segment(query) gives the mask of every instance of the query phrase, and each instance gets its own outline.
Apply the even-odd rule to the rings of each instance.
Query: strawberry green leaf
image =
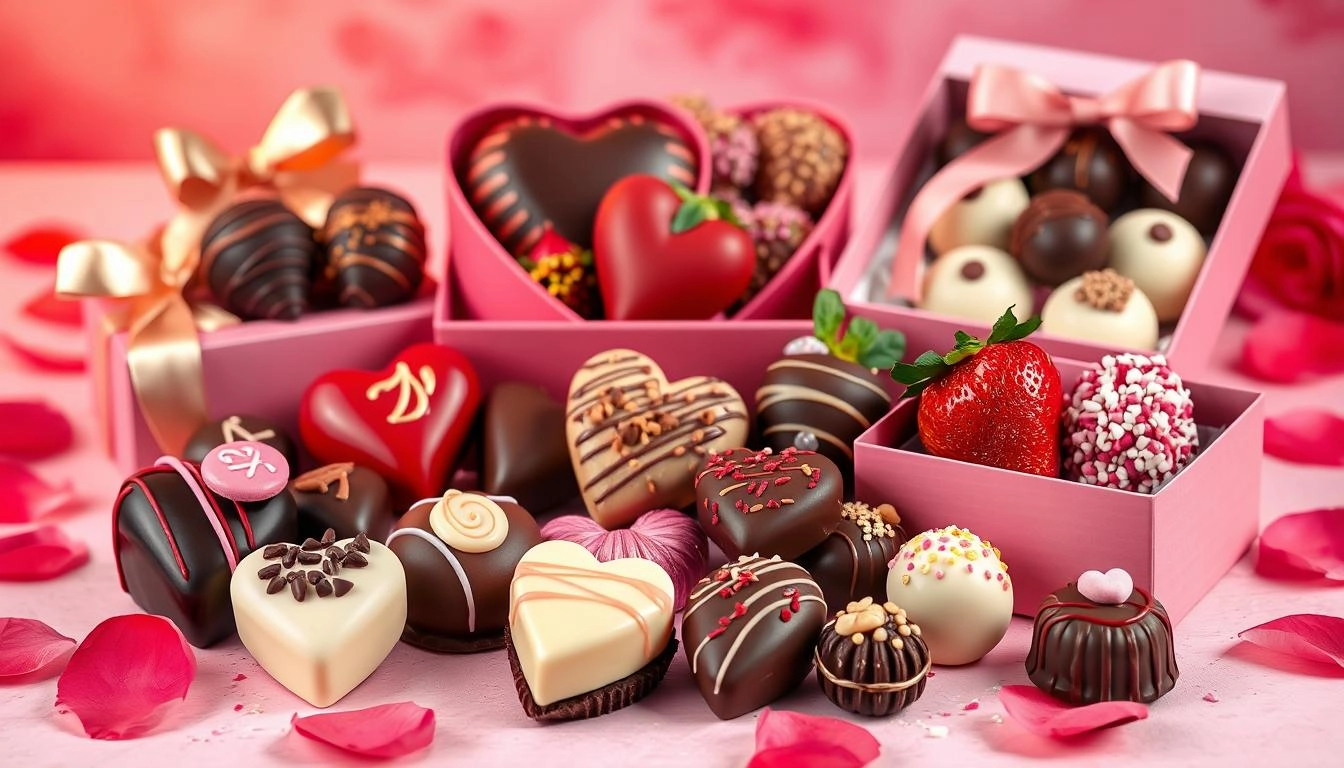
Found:
[[[954,336],[957,346],[961,346],[976,341],[976,339],[964,331],[959,330],[955,332]]]
[[[817,294],[813,307],[814,335],[832,347],[837,339],[846,314],[846,309],[839,293],[830,289],[824,289]]]
[[[881,331],[868,349],[860,354],[858,362],[865,367],[873,369],[889,369],[904,356],[906,345],[906,340],[904,335],[896,331]]]
[[[1042,321],[1037,315],[1024,322],[1018,323],[1012,311],[1014,307],[1010,307],[996,322],[986,344],[992,344],[1005,343],[1024,339],[1040,327]]]
[[[684,202],[677,210],[671,222],[670,229],[672,234],[679,234],[694,228],[704,222],[707,218],[706,208],[695,202]]]

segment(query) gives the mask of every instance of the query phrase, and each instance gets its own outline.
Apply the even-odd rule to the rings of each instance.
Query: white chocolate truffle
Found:
[[[887,582],[887,599],[905,609],[911,622],[919,625],[934,664],[953,666],[973,663],[993,649],[1004,637],[1012,617],[1013,595],[1011,579],[997,549],[971,532],[954,525],[921,533],[908,541],[893,559]]]
[[[1013,224],[1030,203],[1030,197],[1026,187],[1020,179],[1013,177],[991,182],[961,200],[945,211],[930,229],[928,241],[935,253],[940,255],[964,245],[985,245],[1007,251]]]
[[[1109,231],[1110,267],[1120,274],[1133,280],[1135,285],[1152,302],[1160,322],[1173,322],[1179,319],[1200,272],[1206,253],[1206,245],[1201,235],[1189,222],[1172,212],[1158,209],[1139,209],[1123,215],[1112,224]]]
[[[1042,329],[1051,335],[1127,349],[1155,350],[1159,335],[1159,323],[1153,305],[1132,280],[1109,269],[1085,273],[1059,286],[1048,298],[1041,313]]]
[[[1006,252],[992,246],[968,245],[948,251],[931,264],[925,274],[922,309],[958,318],[992,325],[1010,305],[1020,323],[1032,317],[1033,301],[1032,288],[1018,262]]]

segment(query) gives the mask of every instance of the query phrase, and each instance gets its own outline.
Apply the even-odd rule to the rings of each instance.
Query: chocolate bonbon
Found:
[[[1104,211],[1112,211],[1121,203],[1130,188],[1132,180],[1131,168],[1122,151],[1106,129],[1094,127],[1076,129],[1059,152],[1028,177],[1033,194],[1038,194],[1050,190],[1072,190],[1084,194]]]
[[[944,254],[957,248],[969,245],[980,245],[1007,251],[1014,223],[1031,203],[1025,185],[1018,178],[1007,178],[991,182],[973,191],[942,213],[929,231],[929,245],[936,254]]]
[[[521,382],[503,382],[491,389],[483,410],[481,451],[482,455],[481,487],[488,494],[514,497],[524,507],[535,514],[555,507],[576,497],[578,492],[566,438],[564,407],[539,386]]]
[[[1062,284],[1054,290],[1043,306],[1041,316],[1043,330],[1053,335],[1099,343],[1112,347],[1148,350],[1155,349],[1159,338],[1159,320],[1153,305],[1142,291],[1137,289],[1133,281],[1109,269],[1087,272]]]
[[[1037,195],[1013,225],[1009,245],[1010,252],[1021,264],[1028,276],[1047,285],[1056,286],[1087,271],[1102,269],[1106,263],[1108,248],[1106,214],[1080,193],[1067,190],[1054,190]]]
[[[824,693],[836,706],[856,714],[875,717],[890,716],[909,706],[921,696],[925,688],[931,664],[929,649],[922,638],[920,627],[909,619],[905,610],[890,602],[878,602],[870,595],[849,603],[835,612],[835,617],[824,628],[815,655],[818,681]]]
[[[373,308],[403,303],[414,297],[423,279],[427,254],[424,227],[410,201],[390,191],[373,187],[361,187],[342,192],[332,203],[320,236],[326,247],[326,276],[333,282],[338,304],[345,307]]]
[[[1205,242],[1199,233],[1190,223],[1173,213],[1159,209],[1140,209],[1125,214],[1111,224],[1109,232],[1109,267],[1132,281],[1151,302],[1160,322],[1173,322],[1179,319],[1202,268],[1206,254]]]
[[[978,322],[990,326],[1001,316],[1003,307],[1011,307],[1019,322],[1030,318],[1033,304],[1032,287],[1018,262],[1004,251],[994,247],[979,245],[967,245],[946,252],[929,265],[924,278],[924,292],[920,305],[922,309],[951,317]]]
[[[297,447],[291,437],[280,427],[269,420],[252,415],[231,414],[223,418],[203,425],[189,438],[182,455],[184,459],[199,464],[211,450],[222,444],[239,441],[253,441],[265,443],[282,453],[291,468],[298,467]]]
[[[814,652],[826,617],[825,602],[817,585],[803,568],[775,557],[743,556],[717,569],[698,583],[682,616],[681,635],[684,651],[702,696],[716,716],[728,721],[774,702],[796,688],[811,672]]]
[[[754,191],[761,200],[790,203],[816,216],[823,211],[836,191],[848,160],[849,147],[842,134],[821,116],[809,111],[788,107],[782,107],[758,114],[753,117],[759,144],[759,164]]]
[[[363,532],[375,541],[384,542],[396,520],[387,483],[378,474],[349,462],[340,462],[321,466],[295,477],[289,486],[298,508],[299,538],[317,537],[330,527],[338,538],[348,538]]]
[[[823,591],[831,615],[853,602],[868,596],[885,594],[889,566],[907,537],[901,525],[899,516],[891,504],[882,504],[874,507],[862,502],[847,502],[842,506],[841,519],[833,532],[821,543],[797,558],[797,563],[808,571]]]
[[[1221,147],[1209,141],[1194,140],[1187,143],[1193,152],[1185,172],[1177,200],[1173,202],[1145,180],[1140,189],[1139,200],[1142,207],[1169,210],[1188,221],[1206,236],[1212,236],[1217,229],[1237,182],[1240,169],[1230,155]]]
[[[813,230],[814,222],[806,212],[795,206],[785,203],[764,201],[755,205],[745,217],[739,216],[751,237],[755,247],[756,263],[749,286],[740,301],[744,303],[760,292],[787,263],[802,245]]]
[[[200,272],[214,297],[223,308],[245,319],[268,319],[295,320],[308,311],[311,276],[319,256],[319,248],[312,228],[277,199],[253,199],[234,204],[219,214],[205,231],[202,238]]]

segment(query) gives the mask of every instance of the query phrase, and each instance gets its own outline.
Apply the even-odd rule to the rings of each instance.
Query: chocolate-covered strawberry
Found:
[[[854,440],[890,409],[891,403],[883,370],[889,370],[904,353],[905,339],[898,331],[881,331],[872,321],[861,317],[849,318],[839,293],[829,289],[818,293],[814,306],[814,336],[798,338],[786,345],[783,358],[770,365],[756,397],[757,425],[763,444],[778,452],[790,447],[817,451],[840,467],[847,480],[852,480]]]
[[[933,455],[1042,476],[1058,477],[1060,462],[1059,432],[1063,400],[1059,373],[1047,352],[1024,339],[1041,325],[1039,316],[1019,324],[1010,309],[996,322],[988,339],[983,341],[958,330],[955,349],[945,355],[926,351],[912,364],[896,363],[891,377],[907,387],[904,397],[919,396],[918,431],[923,445]]]

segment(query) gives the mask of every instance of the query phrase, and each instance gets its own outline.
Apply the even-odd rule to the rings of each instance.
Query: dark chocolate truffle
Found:
[[[937,149],[936,159],[940,165],[945,165],[964,154],[988,138],[989,134],[982,133],[971,128],[963,118],[954,121],[949,125],[947,133]]]
[[[1014,224],[1010,237],[1010,251],[1030,277],[1049,286],[1056,286],[1088,271],[1100,270],[1105,266],[1108,252],[1107,218],[1105,213],[1079,192],[1060,189],[1037,194]]]
[[[1193,141],[1188,144],[1194,150],[1175,204],[1145,180],[1140,189],[1140,207],[1165,209],[1173,212],[1188,221],[1206,237],[1214,234],[1236,185],[1239,169],[1227,152],[1217,145],[1204,141]]]
[[[837,189],[848,159],[848,145],[841,133],[822,117],[812,112],[793,108],[779,108],[757,115],[753,121],[757,131],[760,151],[755,190],[761,200],[789,203],[817,216],[822,213]]]
[[[487,494],[514,497],[521,506],[535,513],[550,509],[578,497],[578,488],[566,438],[564,408],[539,386],[518,382],[506,382],[493,387],[484,409],[481,486]]]
[[[1094,127],[1078,129],[1074,132],[1059,152],[1031,175],[1028,180],[1032,192],[1037,194],[1050,190],[1071,190],[1081,192],[1104,211],[1112,211],[1122,202],[1129,188],[1132,176],[1130,166],[1122,151],[1106,130]]]
[[[406,573],[408,596],[407,626],[402,638],[413,645],[439,652],[468,653],[498,649],[504,645],[503,632],[509,618],[511,581],[519,561],[528,550],[542,541],[539,528],[527,510],[508,499],[449,490],[443,498],[419,501],[402,517],[386,543],[401,561]]]
[[[1129,701],[1151,703],[1174,688],[1179,674],[1174,652],[1172,624],[1163,606],[1147,592],[1136,587],[1125,602],[1118,604],[1100,604],[1085,597],[1073,583],[1046,597],[1035,619],[1031,645],[1026,661],[1026,672],[1037,687],[1075,706],[1107,701]]]
[[[399,195],[384,189],[365,187],[348,190],[337,197],[331,207],[321,236],[327,250],[327,272],[334,285],[338,304],[345,307],[374,308],[407,302],[416,295],[424,276],[426,253],[425,230],[412,205]]]
[[[204,425],[191,436],[184,449],[183,458],[199,464],[214,448],[226,443],[242,441],[262,442],[274,448],[284,456],[290,467],[298,467],[297,447],[287,433],[270,421],[254,416],[235,414]]]
[[[238,203],[221,212],[208,227],[202,238],[200,272],[215,298],[223,308],[245,319],[296,319],[309,310],[309,292],[313,267],[320,250],[311,227],[276,199],[256,199]]]
[[[875,509],[862,502],[848,502],[843,505],[841,521],[833,533],[819,545],[798,558],[798,564],[807,570],[824,592],[829,612],[833,615],[850,603],[870,595],[885,595],[889,565],[907,539],[895,509],[890,504],[882,504]]]
[[[824,693],[836,706],[853,713],[873,717],[890,716],[909,706],[923,694],[931,664],[930,654],[917,625],[909,621],[905,611],[891,602],[875,603],[873,597],[864,597],[835,612],[835,618],[824,627],[815,655],[818,681]]]
[[[816,645],[827,616],[819,587],[799,565],[772,557],[744,556],[717,569],[697,584],[683,614],[680,637],[699,690],[712,711],[723,720],[733,719],[774,702],[794,690],[811,672]]]
[[[232,635],[235,626],[230,594],[230,575],[241,560],[255,549],[296,538],[296,512],[293,499],[286,491],[260,502],[233,502],[208,488],[197,465],[169,457],[130,476],[123,484],[113,512],[114,556],[122,587],[144,611],[172,620],[190,644],[204,649]]]
[[[292,480],[290,487],[298,508],[298,535],[300,539],[310,538],[319,539],[326,530],[332,530],[337,539],[353,538],[361,533],[378,542],[383,543],[398,519],[394,513],[387,483],[379,474],[347,462],[326,465],[300,475]]]

